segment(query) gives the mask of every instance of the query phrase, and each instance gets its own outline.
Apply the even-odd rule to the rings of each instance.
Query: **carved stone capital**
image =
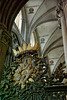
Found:
[[[57,18],[62,18],[60,17],[64,16],[64,4],[63,0],[58,0],[58,5],[56,9],[57,14]]]
[[[64,13],[62,8],[61,10],[58,6],[56,10],[57,18],[62,18],[60,17],[64,16]]]

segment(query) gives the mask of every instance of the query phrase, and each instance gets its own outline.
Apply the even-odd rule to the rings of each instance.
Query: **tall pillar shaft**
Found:
[[[64,12],[66,23],[66,28],[67,26],[67,2],[65,2],[64,8]]]
[[[63,40],[64,52],[65,56],[66,68],[66,73],[67,71],[67,32],[65,19],[64,14],[61,18],[61,22],[62,32]]]
[[[67,71],[67,26],[66,28],[67,22],[67,0],[63,1],[64,0],[60,0],[60,2],[58,4],[58,9],[56,10],[57,12],[58,21],[60,18],[62,32],[63,43],[64,51],[65,60],[66,66],[66,73]]]
[[[9,46],[11,43],[11,39],[10,32],[9,34],[7,30],[1,23],[0,26],[0,79],[3,73],[4,65],[4,63],[5,59],[7,50]]]

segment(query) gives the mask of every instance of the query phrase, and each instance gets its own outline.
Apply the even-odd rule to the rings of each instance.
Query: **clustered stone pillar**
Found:
[[[3,72],[4,67],[4,63],[6,55],[7,50],[9,46],[11,43],[11,37],[10,33],[8,33],[7,29],[4,25],[0,24],[0,79],[1,79]]]
[[[65,16],[64,9],[60,9],[60,7],[57,11],[58,16],[60,19],[62,32],[63,43],[64,49],[65,60],[66,66],[66,73],[67,71],[67,34],[66,21]]]

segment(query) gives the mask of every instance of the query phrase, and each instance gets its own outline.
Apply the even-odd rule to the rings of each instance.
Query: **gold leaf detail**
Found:
[[[27,49],[27,45],[24,41],[23,46],[23,50],[26,50]]]

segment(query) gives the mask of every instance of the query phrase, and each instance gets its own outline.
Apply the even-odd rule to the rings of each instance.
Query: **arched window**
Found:
[[[22,22],[22,13],[20,9],[20,12],[18,14],[15,19],[15,22],[21,34],[21,30]]]
[[[32,47],[36,44],[35,43],[34,33],[32,33],[30,38],[30,42]]]

